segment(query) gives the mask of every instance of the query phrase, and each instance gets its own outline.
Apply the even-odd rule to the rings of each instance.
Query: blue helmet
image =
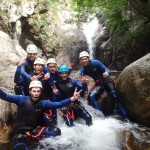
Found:
[[[69,67],[67,65],[63,65],[61,66],[60,66],[58,71],[59,73],[64,72],[68,72],[69,74]]]

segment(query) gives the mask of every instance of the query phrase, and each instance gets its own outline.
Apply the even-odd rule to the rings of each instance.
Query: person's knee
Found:
[[[83,110],[84,118],[86,122],[87,125],[90,126],[93,124],[92,121],[92,116],[85,110]]]
[[[87,122],[87,125],[90,126],[94,123],[92,123],[92,119],[91,115],[87,114],[86,118]]]
[[[55,127],[54,129],[54,133],[55,132],[57,136],[60,135],[61,135],[61,130],[59,128]]]
[[[57,136],[61,135],[61,130],[59,128],[55,127],[53,128],[47,127],[46,130],[46,134],[49,136]]]
[[[14,145],[13,150],[29,150],[26,144],[22,142],[19,142]]]

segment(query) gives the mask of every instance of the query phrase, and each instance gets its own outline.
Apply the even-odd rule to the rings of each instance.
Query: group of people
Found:
[[[14,88],[16,95],[12,95],[8,94],[1,90],[0,91],[0,98],[11,103],[15,103],[18,107],[17,115],[14,130],[12,134],[13,148],[16,150],[20,149],[24,150],[28,150],[30,146],[30,141],[35,141],[39,139],[44,137],[55,136],[61,135],[61,130],[57,126],[57,113],[56,109],[59,108],[61,109],[61,114],[63,118],[65,123],[70,127],[74,125],[74,121],[79,117],[85,120],[86,125],[91,126],[92,124],[92,117],[79,100],[80,97],[83,97],[88,88],[87,85],[87,80],[86,76],[89,76],[94,79],[95,85],[93,89],[89,92],[88,101],[91,106],[100,111],[102,111],[101,108],[97,102],[96,96],[100,91],[100,81],[103,80],[105,90],[109,93],[110,97],[116,102],[119,108],[121,114],[124,116],[126,115],[126,111],[118,94],[114,84],[112,80],[109,76],[110,74],[110,70],[98,60],[90,60],[89,55],[87,51],[82,51],[79,55],[80,62],[82,66],[80,70],[80,81],[75,79],[71,79],[69,76],[72,70],[72,66],[71,64],[58,67],[55,59],[53,58],[48,59],[45,66],[45,60],[36,56],[38,56],[38,51],[37,47],[33,44],[29,44],[26,49],[27,55],[27,59],[19,61],[15,74],[14,81],[16,84]],[[33,146],[33,142],[31,145]]]

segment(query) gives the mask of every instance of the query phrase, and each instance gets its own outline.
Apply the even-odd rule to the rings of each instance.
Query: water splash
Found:
[[[96,110],[91,107],[91,106],[87,105],[87,101],[83,100],[81,100],[84,105],[88,111],[89,111],[92,116],[93,121],[93,125],[89,127],[85,125],[85,124],[84,120],[79,120],[76,122],[74,127],[69,127],[65,125],[61,117],[58,115],[59,124],[58,125],[60,128],[62,132],[62,136],[48,138],[40,141],[40,144],[37,149],[40,150],[78,150],[115,150],[120,150],[122,149],[120,143],[120,136],[117,135],[121,133],[121,132],[125,130],[129,130],[133,132],[135,137],[140,139],[144,141],[146,139],[141,139],[141,137],[142,131],[140,134],[141,128],[136,124],[134,124],[128,121],[122,121],[118,119],[115,117],[110,117],[104,118],[102,114],[101,114]],[[150,141],[146,141],[149,142],[150,144]],[[144,130],[143,127],[142,130]]]
[[[85,24],[84,23],[83,30],[87,40],[88,46],[90,57],[90,59],[93,59],[93,40],[92,39],[95,35],[95,33],[97,29],[99,26],[98,20],[95,16],[93,19],[89,21]]]

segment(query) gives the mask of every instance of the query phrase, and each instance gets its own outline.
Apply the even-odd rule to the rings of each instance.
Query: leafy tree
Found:
[[[106,18],[108,18],[109,24],[110,25],[112,30],[118,26],[122,26],[124,22],[121,16],[122,9],[127,5],[128,1],[129,0],[81,0],[72,0],[72,5],[73,9],[79,13],[77,17],[82,16],[86,13],[91,14],[95,13],[99,13],[99,12],[103,13]],[[81,17],[80,19],[82,19]]]

